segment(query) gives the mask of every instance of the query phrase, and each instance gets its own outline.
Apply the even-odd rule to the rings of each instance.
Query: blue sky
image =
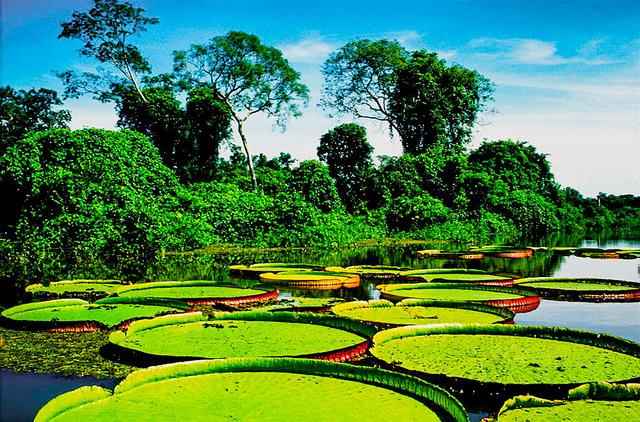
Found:
[[[322,84],[320,65],[331,51],[348,41],[359,38],[395,38],[409,48],[425,48],[439,52],[446,60],[477,69],[496,83],[494,112],[483,115],[475,132],[473,146],[485,139],[516,138],[526,140],[548,154],[560,184],[574,186],[589,196],[600,192],[640,194],[640,5],[640,1],[449,0],[405,2],[353,1],[246,1],[242,2],[193,0],[179,2],[163,0],[139,0],[135,2],[161,21],[137,40],[157,72],[170,71],[171,52],[231,30],[240,30],[258,34],[265,42],[280,47],[311,89],[312,99],[303,117],[290,122],[287,132],[274,131],[271,122],[259,116],[249,124],[248,130],[253,151],[272,155],[289,150],[299,159],[313,158],[320,134],[341,121],[328,118],[316,105]],[[44,86],[59,89],[60,85],[52,72],[69,69],[89,69],[95,64],[77,55],[78,42],[57,39],[60,22],[68,18],[73,10],[89,8],[91,0],[2,0],[2,24],[0,82],[21,88]],[[74,116],[73,126],[113,127],[115,118],[112,107],[85,98],[67,102]],[[398,140],[390,140],[384,127],[361,121],[366,125],[377,154],[399,154],[401,149]]]

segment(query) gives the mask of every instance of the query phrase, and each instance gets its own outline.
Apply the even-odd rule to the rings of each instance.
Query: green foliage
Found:
[[[1,177],[15,187],[15,195],[19,197],[15,227],[16,251],[24,278],[49,280],[61,276],[94,272],[108,276],[140,277],[160,249],[194,247],[216,241],[211,236],[194,231],[198,224],[189,218],[184,219],[176,212],[175,195],[180,186],[173,173],[163,165],[157,150],[146,137],[131,131],[80,130],[73,131],[59,129],[35,133],[16,143],[0,160]]]
[[[110,83],[120,83],[124,79],[127,84],[132,84],[143,101],[148,102],[139,88],[135,74],[150,72],[151,68],[148,62],[137,47],[129,42],[130,37],[145,32],[147,26],[157,24],[160,20],[144,16],[144,9],[135,7],[127,1],[109,0],[94,0],[94,6],[87,12],[74,11],[70,20],[63,23],[59,38],[76,39],[83,43],[79,51],[82,56],[95,58],[98,62],[112,66],[119,72],[120,79],[108,73],[98,74],[87,72],[81,74],[71,71],[62,72],[60,76],[65,84],[65,97],[75,97],[89,93],[102,100],[106,100],[110,97],[109,88],[105,89],[105,79],[107,87]]]
[[[473,126],[479,113],[485,109],[487,102],[492,99],[493,85],[484,77],[477,72],[459,65],[447,66],[446,62],[435,53],[420,50],[413,53],[410,59],[403,63],[397,71],[397,79],[389,105],[390,113],[400,136],[405,153],[416,154],[428,151],[431,146],[440,144],[452,151],[461,151],[470,140]]]
[[[293,170],[290,185],[292,190],[301,194],[305,200],[324,212],[340,209],[341,205],[340,201],[334,180],[329,173],[329,169],[323,164],[315,160],[308,160],[300,163],[299,167]]]
[[[317,152],[320,159],[328,165],[331,176],[335,179],[336,187],[343,202],[349,211],[353,213],[363,210],[366,206],[366,179],[373,166],[371,155],[374,148],[368,143],[365,128],[353,123],[338,126],[321,136]]]
[[[26,90],[16,90],[8,86],[0,87],[0,154],[4,153],[6,149],[30,132],[55,128],[66,128],[71,120],[71,116],[69,110],[54,110],[63,104],[55,91],[43,88]]]
[[[300,80],[300,74],[291,67],[279,49],[263,44],[257,36],[241,32],[231,31],[225,35],[212,38],[207,44],[193,44],[188,51],[174,51],[174,75],[183,88],[205,86],[209,89],[216,100],[220,101],[232,116],[241,138],[254,188],[257,189],[257,183],[253,168],[247,140],[244,131],[244,124],[249,117],[260,112],[276,119],[276,123],[283,129],[289,116],[297,117],[301,114],[300,106],[308,102],[308,89]]]
[[[420,230],[439,223],[446,221],[451,211],[439,200],[425,193],[418,196],[402,196],[394,200],[391,204],[387,213],[387,223],[389,228],[393,230],[404,231],[411,231]]]
[[[556,213],[557,208],[548,200],[541,195],[533,191],[527,190],[515,190],[499,196],[494,194],[490,196],[491,209],[500,214],[505,216],[513,221],[520,232],[525,233],[543,233],[555,231],[561,229],[561,224]]]

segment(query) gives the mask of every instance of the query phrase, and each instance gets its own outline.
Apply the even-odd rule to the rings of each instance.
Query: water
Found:
[[[366,264],[394,265],[418,268],[443,267],[461,267],[482,269],[493,272],[502,272],[525,276],[590,277],[616,279],[640,282],[640,260],[607,260],[554,255],[549,253],[538,253],[528,259],[487,259],[472,262],[417,259],[415,252],[418,248],[437,248],[443,245],[414,246],[388,248],[376,247],[337,251],[311,252],[288,252],[279,256],[269,256],[267,260],[261,256],[241,257],[246,262],[272,261],[307,262],[316,262],[328,265],[344,265]],[[532,312],[517,315],[516,324],[552,325],[583,329],[611,334],[640,342],[640,303],[584,303],[543,300],[539,308]],[[98,380],[88,377],[62,377],[49,375],[15,374],[0,370],[0,421],[24,421],[31,420],[39,408],[49,400],[59,394],[84,385],[101,385],[111,388],[117,380]],[[211,274],[215,264],[210,257],[191,257],[187,261],[167,262],[164,268],[158,269],[159,279],[217,278],[219,273]],[[283,295],[304,294],[315,296],[336,296],[363,299],[378,298],[378,293],[374,285],[368,283],[357,289],[313,293],[284,291]],[[640,248],[640,241],[609,240],[600,242],[585,240],[578,246],[608,248]],[[475,409],[470,406],[472,420],[477,421],[498,409]]]

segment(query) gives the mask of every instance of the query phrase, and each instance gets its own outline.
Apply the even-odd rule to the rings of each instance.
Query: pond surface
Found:
[[[267,261],[303,262],[345,266],[358,264],[379,265],[393,265],[417,268],[477,268],[496,273],[511,273],[519,276],[596,277],[640,282],[640,259],[628,260],[613,260],[554,255],[550,253],[537,253],[529,259],[501,259],[489,258],[473,262],[435,259],[418,259],[415,250],[427,248],[444,248],[443,245],[413,245],[402,247],[369,247],[350,250],[313,252],[287,252],[280,255],[231,257],[227,260],[244,263]],[[539,308],[532,312],[517,315],[516,324],[555,325],[607,333],[640,342],[640,303],[584,303],[543,300]],[[0,421],[30,421],[39,408],[46,402],[60,393],[71,390],[83,385],[100,385],[111,387],[116,384],[116,380],[98,380],[88,377],[65,377],[29,374],[15,374],[0,370]],[[180,257],[172,261],[168,260],[158,271],[158,279],[220,279],[219,269],[230,262],[221,263],[210,257]],[[317,297],[336,296],[348,298],[366,299],[379,298],[375,285],[365,282],[360,288],[318,292],[282,290],[283,296],[300,295]],[[640,241],[609,240],[601,242],[587,240],[580,242],[564,243],[568,246],[611,248],[640,248]],[[466,404],[474,422],[498,409],[475,408],[477,404]]]

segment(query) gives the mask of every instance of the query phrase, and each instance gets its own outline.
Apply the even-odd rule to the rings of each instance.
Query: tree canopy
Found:
[[[160,21],[156,18],[144,16],[145,9],[134,7],[129,1],[109,0],[94,0],[94,5],[88,12],[75,11],[69,21],[63,23],[59,38],[78,39],[83,43],[79,51],[82,56],[95,58],[100,64],[108,64],[117,70],[119,78],[106,71],[101,74],[86,72],[81,74],[71,71],[62,72],[60,75],[66,87],[65,94],[70,97],[75,97],[89,93],[104,101],[110,98],[110,86],[123,78],[134,86],[136,91],[143,101],[148,102],[138,83],[138,74],[150,72],[151,68],[149,63],[136,46],[130,43],[130,37],[137,35],[147,30],[147,26],[156,24]]]
[[[0,87],[0,154],[23,137],[29,132],[57,128],[66,128],[72,119],[69,110],[57,108],[63,104],[55,91],[43,88],[24,90],[16,90],[8,86]]]
[[[296,117],[301,114],[300,106],[308,101],[308,89],[300,80],[300,74],[291,67],[279,49],[262,44],[257,36],[241,32],[232,31],[223,36],[215,37],[205,44],[193,44],[188,51],[174,51],[174,72],[182,87],[206,86],[210,89],[214,98],[226,106],[231,115],[241,139],[254,188],[258,188],[244,126],[247,119],[260,112],[274,120],[283,130],[290,115]]]

